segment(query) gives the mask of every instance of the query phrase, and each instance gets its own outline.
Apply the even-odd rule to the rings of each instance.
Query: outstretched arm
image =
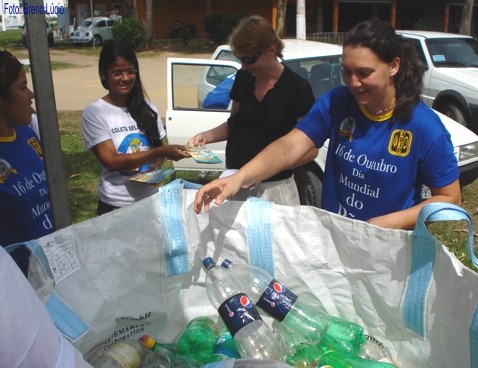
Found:
[[[314,148],[314,144],[310,138],[301,131],[297,129],[293,129],[290,133],[278,139],[270,144],[255,157],[234,174],[225,178],[215,180],[207,184],[200,189],[196,195],[194,208],[196,213],[200,213],[203,207],[207,212],[213,199],[217,205],[221,204],[228,198],[238,192],[241,187],[247,187],[259,182],[274,175],[283,170],[296,167],[298,162],[302,160],[304,156]]]

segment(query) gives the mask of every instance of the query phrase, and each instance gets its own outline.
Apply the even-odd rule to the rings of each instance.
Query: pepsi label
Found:
[[[266,312],[272,316],[280,321],[282,321],[285,317],[297,299],[298,297],[292,292],[287,289],[280,283],[274,279],[273,279],[263,293],[259,299],[257,305]]]
[[[249,323],[257,320],[261,320],[259,313],[245,293],[239,293],[228,299],[219,306],[218,311],[221,318],[230,332],[232,336],[243,327]]]

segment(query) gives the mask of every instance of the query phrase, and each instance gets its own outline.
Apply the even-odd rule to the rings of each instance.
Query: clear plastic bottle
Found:
[[[282,360],[284,359],[285,353],[280,343],[275,337],[272,332],[263,321],[259,313],[239,284],[229,271],[223,267],[217,266],[212,258],[208,257],[203,260],[203,265],[206,271],[206,279],[205,284],[208,297],[211,303],[218,311],[224,323],[233,337],[237,348],[243,358]]]
[[[369,359],[376,360],[382,362],[386,362],[394,364],[389,350],[378,340],[372,336],[366,335],[367,341],[361,346],[359,356],[365,359]]]
[[[104,353],[93,362],[90,364],[95,368],[139,368],[146,352],[142,345],[138,341],[132,340],[124,340],[114,344]]]
[[[322,313],[316,308],[304,302],[282,284],[262,269],[245,263],[233,263],[226,258],[221,265],[231,271],[233,275],[249,296],[254,304],[276,319],[280,321],[284,328],[305,342],[317,343],[322,339],[330,349],[354,353],[358,353],[360,347],[365,341],[364,329],[358,324]]]

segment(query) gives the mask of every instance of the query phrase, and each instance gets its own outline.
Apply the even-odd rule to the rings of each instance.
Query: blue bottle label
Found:
[[[285,318],[287,314],[297,299],[298,298],[294,293],[289,290],[283,285],[274,279],[273,279],[263,293],[259,299],[257,303],[258,306],[273,317],[281,321]]]
[[[261,320],[259,313],[245,293],[239,293],[228,299],[219,306],[218,312],[232,336],[243,327],[249,323],[257,320]]]

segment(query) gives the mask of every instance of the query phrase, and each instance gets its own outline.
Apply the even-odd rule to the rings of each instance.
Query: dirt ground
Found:
[[[97,67],[98,57],[67,52],[67,51],[50,49],[50,61],[59,61],[82,65],[78,68],[71,68],[52,71],[56,105],[58,111],[69,110],[82,110],[91,102],[105,95],[106,91],[102,86],[99,79]],[[165,116],[167,105],[167,80],[166,71],[167,65],[166,61],[168,57],[187,57],[183,54],[177,53],[161,53],[157,56],[139,57],[140,74],[145,89],[152,102],[158,107],[161,116]],[[187,58],[209,58],[211,54],[188,54]],[[31,77],[29,73],[29,85],[32,86]]]

